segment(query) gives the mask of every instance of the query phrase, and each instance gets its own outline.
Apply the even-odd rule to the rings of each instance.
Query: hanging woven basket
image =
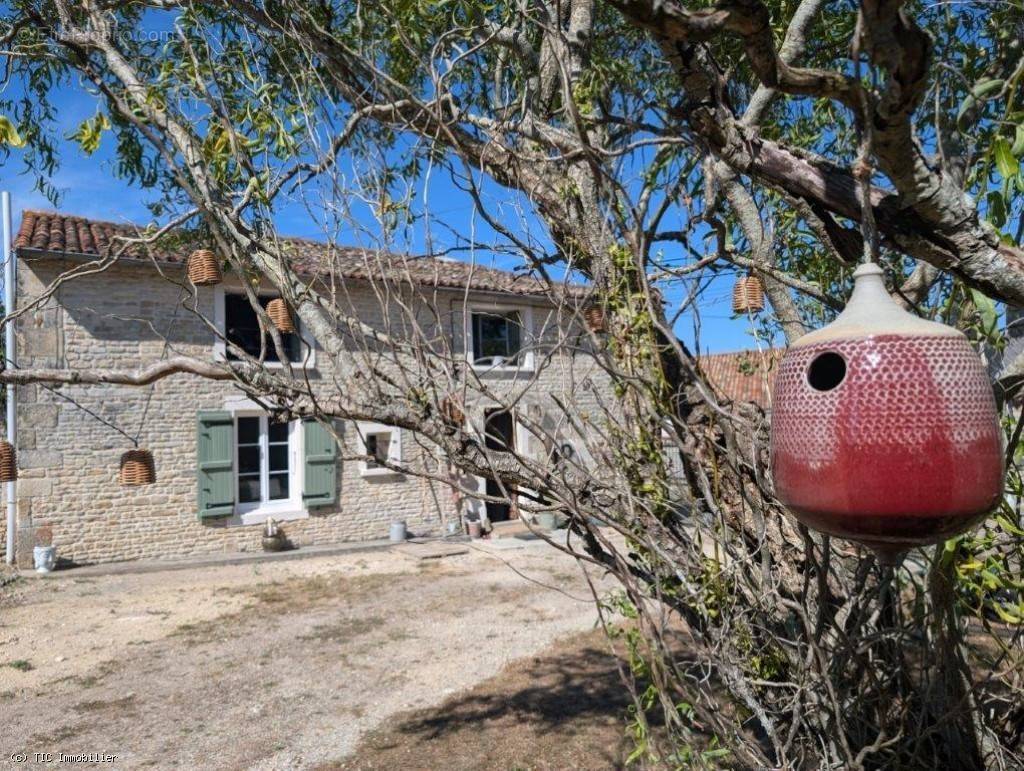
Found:
[[[603,308],[599,306],[591,306],[584,310],[584,318],[587,326],[590,331],[596,333],[603,333],[607,331],[606,318],[605,313]]]
[[[738,278],[734,286],[732,300],[733,313],[739,314],[758,313],[764,309],[764,288],[760,277],[755,275],[749,275]]]
[[[17,480],[17,468],[16,453],[15,449],[11,443],[5,440],[0,440],[0,482],[8,482]]]
[[[151,484],[156,482],[155,465],[152,453],[146,449],[134,449],[121,454],[119,479],[121,486],[137,486]]]
[[[443,418],[450,424],[458,426],[462,426],[465,421],[465,414],[459,402],[454,398],[450,396],[446,396],[441,403],[441,413]]]
[[[281,333],[295,333],[295,328],[291,314],[284,300],[280,298],[274,298],[266,305],[266,312],[274,324]]]
[[[208,249],[200,249],[193,252],[188,261],[187,273],[189,281],[196,286],[207,286],[219,284],[223,279],[222,272],[216,255]]]

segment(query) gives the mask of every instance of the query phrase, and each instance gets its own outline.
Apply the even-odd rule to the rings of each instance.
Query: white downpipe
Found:
[[[14,310],[15,298],[15,269],[14,258],[11,250],[12,240],[12,227],[10,197],[9,192],[1,192],[0,197],[0,207],[2,211],[2,228],[4,275],[4,313],[9,314]],[[14,565],[15,551],[16,505],[16,482],[6,482],[7,511],[6,548],[6,562]],[[15,385],[8,383],[6,393],[6,409],[7,441],[17,449]],[[8,323],[5,328],[5,345],[6,367],[12,370],[15,366],[15,344],[14,323]]]

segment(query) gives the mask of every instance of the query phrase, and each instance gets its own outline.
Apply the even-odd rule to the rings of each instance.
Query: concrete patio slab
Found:
[[[205,567],[270,562],[280,562],[310,558],[376,551],[415,545],[436,549],[453,547],[460,541],[468,541],[467,537],[456,537],[444,539],[415,539],[399,544],[386,539],[302,547],[280,552],[246,552],[203,554],[179,560],[161,560],[106,563],[63,568],[47,573],[39,573],[29,570],[18,571],[25,578],[41,578],[45,579],[137,574],[195,569]]]

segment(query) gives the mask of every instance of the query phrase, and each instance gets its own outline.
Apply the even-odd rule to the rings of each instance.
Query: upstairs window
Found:
[[[239,293],[225,293],[224,300],[225,336],[229,342],[236,345],[254,358],[259,358],[261,351],[261,337],[266,337],[265,362],[280,362],[269,331],[262,336],[257,315],[246,295]],[[281,333],[282,346],[290,363],[302,362],[301,339],[298,319],[293,319],[296,326],[296,333]],[[259,302],[264,309],[273,297],[259,297]],[[230,360],[238,359],[228,345],[225,356]]]
[[[520,363],[522,352],[522,320],[519,311],[496,311],[494,312],[475,312],[471,315],[472,349],[473,365],[478,366],[514,366]]]

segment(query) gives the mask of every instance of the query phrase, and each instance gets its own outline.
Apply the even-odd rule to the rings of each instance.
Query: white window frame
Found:
[[[528,305],[473,303],[466,307],[464,333],[466,360],[473,370],[480,372],[502,372],[533,371],[535,363],[533,344],[533,307]],[[473,315],[480,314],[499,315],[511,312],[519,313],[521,321],[521,341],[522,352],[517,363],[494,365],[477,364],[474,357],[473,334]]]
[[[386,433],[391,435],[388,451],[388,462],[394,464],[402,464],[402,432],[400,428],[379,423],[360,421],[356,423],[357,453],[364,456],[368,455],[366,444],[366,437],[371,434]],[[364,459],[359,462],[360,475],[364,477],[377,477],[401,475],[402,472],[386,467],[370,467]]]
[[[243,503],[238,502],[238,483],[239,473],[238,450],[238,418],[243,417],[257,417],[261,419],[260,432],[261,497],[267,493],[269,456],[268,449],[268,414],[260,410],[240,409],[233,412],[233,493],[236,500],[234,516],[227,523],[233,525],[248,525],[261,524],[272,518],[277,521],[284,521],[307,518],[309,513],[301,498],[304,479],[303,433],[300,420],[290,421],[288,425],[289,484],[289,499]]]
[[[217,332],[214,343],[214,360],[219,361],[227,361],[226,342],[226,304],[225,299],[227,294],[245,294],[240,286],[233,286],[215,285],[214,290],[214,322]],[[301,357],[299,361],[290,363],[293,368],[308,369],[314,368],[316,364],[316,344],[314,339],[300,320],[296,319],[301,339],[305,345],[300,348]],[[256,293],[260,298],[270,298],[278,296],[276,292],[268,290],[261,290]],[[279,361],[266,361],[262,364],[268,368],[283,368],[285,364]]]

